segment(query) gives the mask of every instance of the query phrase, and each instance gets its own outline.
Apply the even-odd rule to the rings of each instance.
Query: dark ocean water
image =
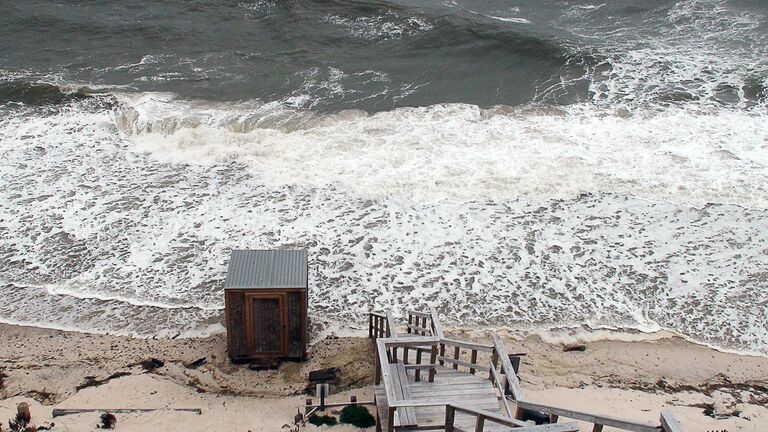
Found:
[[[374,307],[436,306],[455,325],[505,326],[530,329],[570,326],[670,329],[712,346],[768,353],[768,7],[765,1],[685,0],[675,1],[299,1],[170,1],[0,2],[0,165],[0,287],[0,320],[101,332],[196,335],[221,330],[223,277],[231,248],[307,247],[312,258],[311,314],[316,334],[363,322],[363,313]]]

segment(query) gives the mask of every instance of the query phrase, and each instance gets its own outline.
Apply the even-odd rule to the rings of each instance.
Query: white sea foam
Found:
[[[0,175],[7,186],[0,193],[0,268],[5,280],[0,315],[4,320],[47,323],[92,331],[138,334],[204,334],[221,321],[222,286],[228,253],[232,248],[308,247],[311,255],[311,317],[315,336],[360,322],[371,307],[437,307],[449,325],[504,326],[529,329],[574,325],[674,329],[699,341],[740,350],[767,351],[765,269],[768,265],[765,178],[765,124],[762,113],[721,109],[618,113],[582,106],[559,111],[444,105],[425,108],[405,108],[373,115],[355,111],[320,116],[275,103],[200,104],[155,93],[122,98],[113,113],[94,100],[70,105],[57,112],[31,110],[0,119]]]
[[[204,164],[238,161],[256,169],[269,184],[338,185],[355,194],[372,198],[392,195],[418,201],[484,199],[537,199],[568,198],[584,192],[615,192],[651,199],[700,206],[710,202],[766,208],[768,201],[765,179],[768,174],[768,115],[763,109],[750,111],[709,108],[694,110],[685,108],[621,110],[600,109],[590,105],[569,106],[560,110],[502,107],[486,109],[460,104],[401,109],[369,115],[359,110],[319,117],[274,106],[215,106],[172,99],[165,95],[145,95],[140,102],[126,102],[117,113],[117,123],[136,152],[146,152],[159,161]],[[288,120],[263,127],[265,121],[277,118]]]

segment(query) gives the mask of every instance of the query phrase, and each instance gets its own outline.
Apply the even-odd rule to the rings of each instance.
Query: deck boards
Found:
[[[501,412],[496,389],[485,376],[468,374],[448,367],[438,366],[434,382],[430,383],[422,373],[422,380],[417,382],[412,371],[407,371],[410,393],[414,399],[430,399],[447,403],[457,403],[474,408],[500,414]],[[442,425],[445,421],[445,406],[434,406],[432,407],[418,407],[414,408],[417,421],[419,426]],[[387,420],[388,407],[384,389],[382,385],[376,385],[374,391],[378,412],[380,430],[387,431]],[[455,425],[463,429],[474,430],[476,417],[462,413],[456,413]],[[398,418],[396,413],[395,426],[398,426]]]

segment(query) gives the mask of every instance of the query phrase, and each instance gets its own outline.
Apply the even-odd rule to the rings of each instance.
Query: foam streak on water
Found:
[[[199,106],[149,95],[123,100],[112,110],[93,98],[53,112],[32,112],[0,120],[0,175],[7,187],[0,191],[0,261],[5,295],[0,302],[2,320],[131,334],[201,334],[220,328],[223,280],[229,250],[237,248],[307,247],[311,257],[311,314],[316,332],[332,325],[358,323],[371,307],[437,306],[452,325],[500,325],[534,329],[583,323],[593,326],[673,329],[698,340],[729,348],[768,352],[766,274],[768,263],[765,179],[766,124],[759,113],[726,111],[639,113],[628,117],[603,111],[546,113],[449,105],[420,109],[400,109],[371,116],[355,112],[321,116],[281,109],[251,107],[252,118],[243,117],[240,105]],[[723,127],[737,121],[742,128]]]

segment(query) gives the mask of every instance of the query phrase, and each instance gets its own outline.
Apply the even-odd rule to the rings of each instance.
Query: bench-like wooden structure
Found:
[[[504,344],[498,334],[494,334],[493,345],[462,341],[445,338],[434,307],[429,313],[407,310],[408,322],[404,332],[399,332],[392,313],[370,313],[369,318],[369,336],[376,341],[374,399],[377,415],[377,432],[400,430],[437,430],[449,432],[578,432],[580,427],[575,422],[559,423],[561,417],[593,424],[593,432],[601,432],[604,426],[635,432],[685,432],[669,410],[663,412],[659,423],[642,422],[540,404],[526,400]],[[527,410],[549,415],[549,424],[536,425],[522,420]]]

